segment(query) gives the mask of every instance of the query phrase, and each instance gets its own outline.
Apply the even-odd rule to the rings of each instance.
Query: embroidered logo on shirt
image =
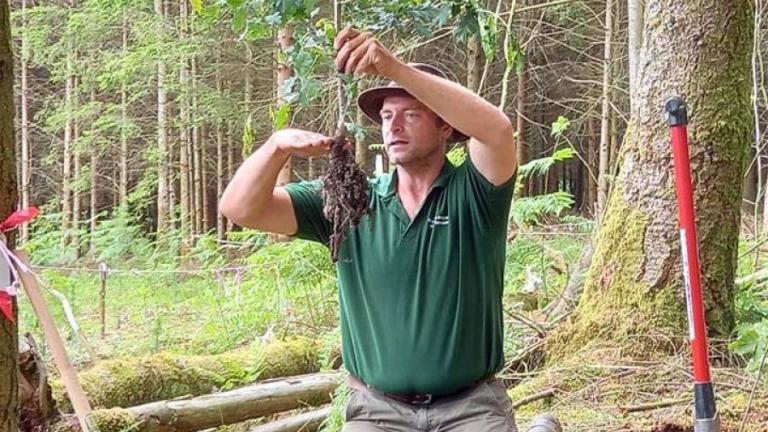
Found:
[[[436,216],[433,218],[429,218],[428,220],[430,227],[448,225],[450,222],[449,216]]]

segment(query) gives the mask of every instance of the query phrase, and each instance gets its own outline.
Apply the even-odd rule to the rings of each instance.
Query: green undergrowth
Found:
[[[168,352],[179,354],[218,354],[246,345],[292,334],[321,335],[335,328],[337,319],[335,270],[331,264],[326,248],[309,242],[296,241],[261,247],[229,263],[216,262],[174,266],[162,264],[142,267],[127,265],[113,267],[106,280],[105,299],[105,334],[102,340],[99,302],[101,279],[95,265],[80,263],[81,270],[44,270],[41,275],[44,287],[54,289],[63,295],[74,319],[68,319],[63,303],[48,290],[44,290],[45,299],[76,363],[89,363],[101,358]],[[42,340],[42,334],[26,296],[20,295],[20,331],[32,333],[38,340]],[[227,251],[222,251],[213,258],[218,261]]]

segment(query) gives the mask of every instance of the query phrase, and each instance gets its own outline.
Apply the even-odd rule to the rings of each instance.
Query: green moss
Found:
[[[719,400],[717,408],[723,422],[736,425],[740,423],[749,403],[749,393],[745,391],[729,393]],[[745,430],[759,430],[753,426],[763,426],[768,423],[768,401],[760,395],[760,388],[757,393],[753,398],[750,408],[750,414]],[[763,385],[762,393],[766,390]]]
[[[319,345],[317,341],[301,338],[283,342],[273,343],[264,347],[261,353],[261,371],[260,379],[298,375],[316,371],[320,368],[318,355]]]
[[[258,345],[215,356],[185,356],[163,353],[147,357],[114,359],[100,363],[79,375],[82,386],[94,408],[127,407],[189,395],[199,395],[233,388],[254,382],[260,379],[297,375],[319,371],[318,345],[316,341],[304,338],[297,339],[275,342],[262,346]],[[62,412],[71,412],[72,408],[59,382],[53,381],[52,386],[57,405]]]
[[[612,195],[608,211],[601,227],[593,260],[585,279],[584,293],[572,320],[560,328],[549,340],[546,350],[548,359],[557,360],[583,350],[593,350],[603,348],[613,348],[624,356],[653,357],[661,350],[673,348],[665,345],[668,338],[684,340],[687,330],[685,308],[678,283],[678,278],[670,277],[667,285],[660,287],[649,287],[642,279],[644,256],[644,242],[648,221],[645,215],[625,202],[621,190],[617,188]],[[645,335],[658,335],[658,338]]]
[[[113,409],[92,411],[91,420],[97,427],[99,432],[135,432],[141,430],[141,423],[139,419],[129,411],[124,409],[117,408]],[[81,432],[77,418],[73,415],[65,415],[50,427],[50,432]]]
[[[131,432],[141,430],[141,422],[137,417],[127,410],[119,408],[112,409],[93,411],[92,419],[97,426],[100,432]]]

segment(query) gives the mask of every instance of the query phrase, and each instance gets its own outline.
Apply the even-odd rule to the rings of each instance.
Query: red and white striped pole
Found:
[[[688,148],[687,129],[688,120],[685,102],[680,97],[672,97],[666,101],[665,108],[668,114],[668,123],[671,133],[671,143],[673,148],[676,190],[678,201],[678,211],[680,231],[681,250],[689,326],[689,338],[691,346],[694,382],[695,432],[720,432],[720,425],[715,402],[713,388],[710,377],[706,328],[701,282],[701,278],[693,199],[693,191]]]

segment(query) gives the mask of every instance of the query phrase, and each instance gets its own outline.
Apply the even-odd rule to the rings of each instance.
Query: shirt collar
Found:
[[[397,169],[396,167],[393,173],[381,177],[379,182],[374,189],[381,196],[385,198],[390,197],[396,194],[397,176]],[[443,166],[438,176],[434,181],[430,189],[441,188],[445,187],[456,168],[446,157]]]

